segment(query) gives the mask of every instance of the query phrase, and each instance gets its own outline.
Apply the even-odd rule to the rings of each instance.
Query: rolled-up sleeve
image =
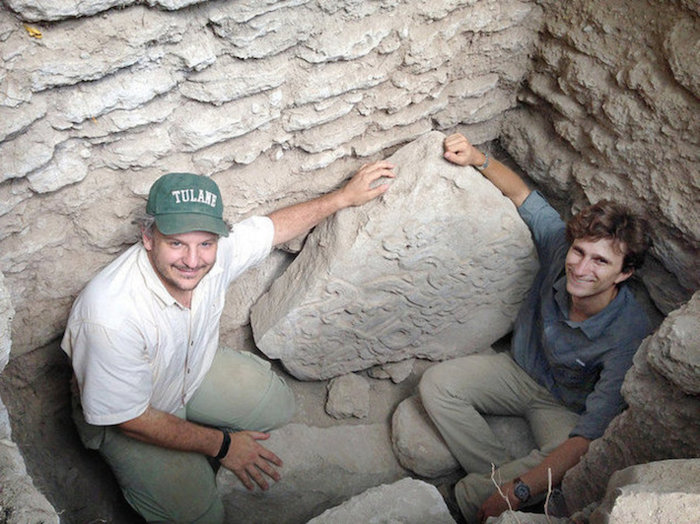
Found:
[[[227,286],[234,280],[245,270],[255,266],[267,257],[271,251],[274,234],[274,226],[272,220],[265,216],[252,216],[236,224],[232,227],[230,236],[219,239],[219,256],[228,260],[225,265],[227,271],[225,280]]]
[[[74,370],[80,391],[82,408],[87,422],[96,425],[111,425],[121,423],[141,415],[149,406],[152,390],[152,375],[148,358],[144,350],[144,341],[128,329],[112,329],[92,322],[80,322],[68,327],[63,343],[64,347],[71,356]]]

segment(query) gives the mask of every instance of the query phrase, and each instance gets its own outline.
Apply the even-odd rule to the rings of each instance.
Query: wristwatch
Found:
[[[520,477],[516,477],[513,481],[513,490],[514,494],[519,501],[523,504],[527,502],[530,499],[531,495],[529,486],[522,481]]]

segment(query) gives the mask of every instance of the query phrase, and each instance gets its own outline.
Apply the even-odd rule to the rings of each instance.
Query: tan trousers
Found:
[[[423,405],[453,454],[468,474],[455,486],[455,497],[467,522],[476,522],[476,515],[481,505],[496,489],[490,477],[492,463],[497,467],[495,478],[503,484],[539,464],[549,453],[567,439],[579,416],[565,407],[547,390],[535,381],[506,353],[472,355],[440,363],[427,370],[422,379],[419,387]],[[511,415],[522,416],[528,421],[538,447],[525,457],[513,459],[481,415]]]
[[[212,523],[221,524],[224,520],[224,508],[216,489],[214,472],[206,457],[200,454],[166,449],[141,442],[126,436],[115,426],[95,426],[85,423],[79,405],[73,413],[79,433],[86,447],[99,450],[112,469],[127,501],[147,522]],[[177,415],[193,422],[234,430],[268,431],[287,423],[295,413],[294,395],[281,378],[271,370],[270,363],[249,353],[220,348],[204,381],[186,407]]]

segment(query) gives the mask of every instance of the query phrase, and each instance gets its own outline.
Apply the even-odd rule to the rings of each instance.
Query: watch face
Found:
[[[528,486],[521,481],[515,484],[514,489],[514,493],[517,498],[522,502],[526,502],[530,497],[530,490]]]

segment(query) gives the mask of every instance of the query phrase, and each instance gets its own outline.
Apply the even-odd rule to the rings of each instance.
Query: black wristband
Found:
[[[221,430],[223,434],[223,441],[220,448],[218,454],[213,458],[220,460],[226,456],[228,452],[231,443],[231,439],[230,435],[227,431]]]

